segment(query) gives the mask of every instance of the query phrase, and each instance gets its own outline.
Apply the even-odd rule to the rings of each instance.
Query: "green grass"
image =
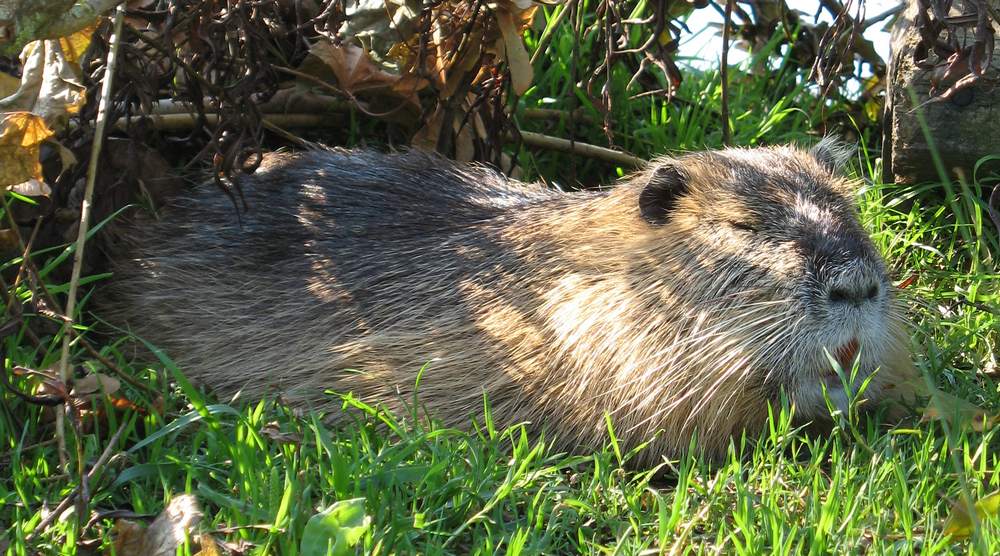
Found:
[[[141,413],[98,403],[107,414],[78,438],[86,464],[96,461],[119,426],[123,431],[109,464],[95,475],[87,513],[127,508],[138,514],[157,514],[173,494],[194,493],[206,511],[202,527],[220,540],[251,543],[251,554],[297,554],[308,518],[334,502],[360,498],[371,521],[357,550],[379,554],[688,554],[952,553],[1000,551],[1000,531],[991,517],[971,540],[950,539],[942,531],[953,501],[974,500],[1000,488],[996,431],[975,432],[912,419],[894,427],[845,415],[830,434],[811,435],[791,427],[787,408],[778,410],[761,438],[736,440],[725,463],[713,465],[693,457],[635,470],[613,442],[613,422],[605,446],[590,454],[559,454],[518,426],[498,431],[485,413],[470,431],[452,430],[409,415],[390,415],[349,398],[358,418],[353,425],[331,428],[316,415],[301,415],[272,400],[250,403],[208,399],[186,382],[164,353],[158,366],[136,367],[132,343],[104,341],[101,354],[164,393],[162,413]],[[989,182],[903,186],[879,183],[877,162],[863,150],[853,171],[869,182],[860,198],[863,220],[899,281],[915,275],[905,294],[911,305],[914,350],[919,366],[943,389],[986,407],[1000,407],[995,380],[1000,329],[996,232],[983,216],[982,190]],[[23,539],[78,483],[77,458],[73,453],[70,475],[60,471],[48,412],[3,393],[0,423],[0,546],[8,542],[7,554],[75,554],[81,540],[92,550],[111,550],[114,519],[69,513],[27,545]],[[719,145],[717,72],[691,72],[680,90],[683,104],[649,98],[617,103],[613,113],[617,144],[641,156]],[[789,70],[755,78],[734,70],[733,134],[739,144],[803,140],[827,117],[844,110],[814,97],[801,72]],[[521,107],[582,108],[598,122],[602,115],[573,90],[568,66],[574,37],[560,27]],[[572,185],[611,180],[621,169],[560,154],[522,150],[519,157],[527,172]],[[7,372],[14,363],[37,369],[54,368],[59,356],[60,334],[42,336],[37,346],[22,331],[4,339]],[[524,120],[525,128],[566,137],[567,122]],[[594,124],[577,124],[578,139],[601,144],[604,133]],[[100,363],[78,348],[74,359],[87,369],[102,371]],[[628,74],[617,73],[613,93],[624,99]],[[126,386],[126,396],[141,403],[149,397]],[[266,432],[277,429],[294,442],[282,443]],[[22,287],[17,296],[26,300],[31,293]]]

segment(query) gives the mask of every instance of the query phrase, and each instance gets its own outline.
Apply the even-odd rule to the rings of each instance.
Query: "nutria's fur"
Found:
[[[627,448],[656,437],[643,456],[649,460],[683,451],[697,430],[700,451],[723,454],[733,435],[761,430],[771,405],[784,390],[803,418],[828,416],[821,385],[826,384],[833,401],[843,407],[846,394],[831,374],[824,348],[846,363],[859,350],[863,376],[880,367],[866,393],[877,401],[914,378],[905,335],[883,262],[858,221],[852,184],[830,173],[837,156],[826,143],[810,152],[788,147],[706,152],[661,159],[607,192],[567,193],[512,181],[484,168],[460,166],[419,152],[389,155],[363,151],[327,151],[268,156],[260,170],[241,184],[251,210],[237,217],[229,198],[209,188],[178,202],[161,221],[142,220],[131,227],[129,245],[104,296],[104,312],[168,353],[188,375],[223,393],[256,397],[279,389],[288,398],[336,412],[341,401],[323,394],[328,388],[398,408],[411,400],[418,371],[430,360],[419,383],[419,398],[433,416],[460,426],[481,415],[485,392],[498,426],[530,421],[571,450],[599,446],[606,438],[605,412],[611,415],[619,441]]]

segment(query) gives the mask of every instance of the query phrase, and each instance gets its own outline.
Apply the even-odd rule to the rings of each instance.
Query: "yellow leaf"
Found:
[[[41,180],[41,165],[39,161],[40,144],[54,134],[42,118],[29,112],[12,112],[4,115],[0,121],[0,186],[4,187],[19,184],[33,179]]]
[[[78,63],[91,42],[91,39],[98,26],[98,20],[95,20],[91,25],[66,37],[58,39],[64,57],[67,62]]]
[[[968,537],[973,533],[975,524],[968,512],[965,504],[955,503],[952,507],[952,511],[945,523],[943,533],[955,539],[963,539]],[[974,503],[974,508],[977,521],[997,516],[1000,511],[1000,491],[991,494]]]

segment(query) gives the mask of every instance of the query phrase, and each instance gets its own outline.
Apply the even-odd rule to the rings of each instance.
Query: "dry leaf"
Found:
[[[145,538],[145,533],[146,529],[139,523],[134,521],[123,519],[118,519],[115,523],[113,531],[115,551],[116,554],[142,554],[143,545]]]
[[[310,49],[310,56],[322,62],[333,74],[339,87],[353,96],[366,91],[381,89],[391,90],[401,78],[380,68],[361,47],[350,44],[345,44],[338,47],[327,41],[318,41]],[[308,71],[307,60],[303,65],[302,69]]]
[[[975,529],[975,524],[965,504],[956,501],[951,507],[951,513],[945,523],[943,531],[944,535],[951,535],[953,539],[963,539],[969,537]],[[1000,491],[991,494],[974,503],[974,510],[978,521],[991,517],[996,517],[1000,511]]]
[[[445,111],[439,106],[431,116],[425,119],[426,123],[415,133],[410,142],[411,147],[418,149],[430,151],[436,150],[442,127],[443,127],[443,120]]]
[[[24,376],[36,378],[40,381],[36,394],[42,396],[52,396],[63,400],[67,395],[67,391],[66,384],[61,380],[57,371],[53,370],[37,370],[19,366],[15,366],[12,370],[15,376]]]
[[[67,117],[77,113],[86,101],[86,89],[80,77],[80,69],[73,56],[81,54],[80,48],[85,38],[73,36],[64,39],[37,41],[28,44],[21,53],[23,67],[22,76],[19,88],[13,93],[0,100],[0,112],[24,111],[33,113],[43,118],[48,125],[57,127],[63,123]],[[66,41],[64,51],[62,41]],[[85,40],[89,41],[89,34]]]
[[[345,20],[338,32],[339,36],[352,38],[359,41],[381,53],[387,52],[398,42],[400,37],[410,37],[418,31],[419,18],[424,7],[422,0],[350,0],[345,3],[344,12]]]
[[[44,197],[51,194],[51,188],[43,181],[33,178],[24,182],[9,187],[9,189],[21,195],[31,197]]]
[[[21,249],[17,233],[11,229],[0,229],[0,253],[10,253],[20,251]]]
[[[531,85],[533,77],[533,70],[530,62],[530,58],[524,45],[519,28],[514,22],[514,14],[507,10],[501,9],[496,12],[497,21],[502,34],[502,50],[511,74],[512,85],[514,93],[521,97]]]
[[[934,420],[941,420],[956,428],[971,428],[979,433],[1000,423],[1000,415],[992,414],[981,408],[962,399],[939,391],[935,391],[923,412],[921,421],[926,422]]]
[[[283,444],[294,444],[299,445],[303,441],[299,434],[292,432],[281,432],[280,425],[276,422],[270,422],[262,427],[260,432],[264,436],[276,442]]]
[[[203,534],[199,536],[198,542],[200,549],[194,556],[221,556],[221,552],[218,544],[212,536],[208,534]]]
[[[92,373],[84,377],[73,381],[73,387],[70,393],[71,396],[76,398],[85,397],[91,397],[114,394],[120,387],[120,381],[112,377],[98,373]]]
[[[89,45],[97,24],[96,20],[92,25],[67,37],[54,40],[32,41],[21,51],[22,75],[16,86],[9,76],[0,81],[0,113],[7,113],[0,125],[0,186],[13,186],[17,192],[32,196],[47,195],[51,192],[42,179],[39,158],[40,143],[53,135],[51,127],[59,127],[72,115],[77,114],[86,101],[86,88],[82,82],[79,61]]]
[[[193,495],[181,495],[172,499],[163,511],[147,529],[134,522],[121,519],[115,522],[115,554],[151,556],[173,556],[193,528],[201,520],[201,513],[196,500]]]
[[[41,143],[54,134],[41,117],[27,112],[12,112],[3,115],[0,121],[0,186],[17,185],[32,179],[41,180],[41,167],[39,156]]]

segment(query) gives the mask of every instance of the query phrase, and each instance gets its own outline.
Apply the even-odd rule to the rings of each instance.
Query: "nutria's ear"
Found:
[[[639,195],[638,202],[641,215],[648,222],[652,224],[663,224],[668,220],[678,198],[688,191],[688,178],[677,161],[653,162],[653,167],[642,177],[647,181]]]
[[[826,136],[810,150],[810,154],[828,171],[832,174],[840,176],[850,160],[854,155],[856,151],[855,146],[846,143],[833,136]]]

